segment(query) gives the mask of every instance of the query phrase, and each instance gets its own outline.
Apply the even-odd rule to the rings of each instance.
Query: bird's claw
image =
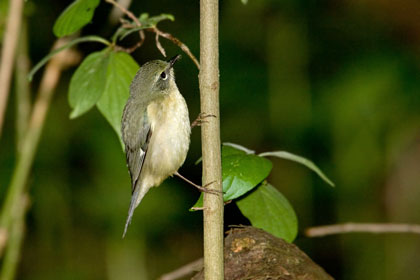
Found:
[[[195,186],[202,192],[218,195],[221,194],[223,194],[223,191],[221,191],[213,189],[211,189],[207,187],[214,183],[217,181],[213,181],[203,186]]]
[[[216,115],[211,114],[207,114],[203,112],[198,115],[198,116],[191,124],[191,128],[195,127],[196,126],[200,126],[204,123],[205,123],[209,122],[205,120],[207,118],[212,117],[216,118]]]

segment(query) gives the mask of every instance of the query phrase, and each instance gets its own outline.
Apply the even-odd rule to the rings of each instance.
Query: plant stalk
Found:
[[[219,96],[219,64],[218,41],[218,0],[200,0],[200,67],[199,80],[200,90],[201,112],[204,115],[213,115],[217,117],[208,119],[201,125],[203,176],[203,185],[215,190],[222,192],[221,152],[220,129]],[[218,195],[210,193],[204,193],[203,211],[204,229],[204,278],[207,280],[220,280],[224,279],[223,237],[223,213],[224,207],[222,194]]]
[[[9,3],[9,10],[6,25],[1,55],[0,76],[0,137],[2,130],[7,104],[10,86],[11,78],[13,70],[16,47],[18,42],[20,26],[22,19],[23,4],[24,0],[10,0]]]
[[[15,277],[19,260],[21,248],[23,242],[25,231],[25,216],[27,208],[28,208],[29,200],[28,196],[25,194],[20,197],[18,201],[17,211],[14,213],[13,222],[11,226],[9,237],[7,250],[3,260],[2,267],[0,274],[0,280],[13,280]]]
[[[28,28],[26,18],[23,18],[20,37],[19,43],[16,52],[15,78],[16,120],[15,124],[16,126],[16,145],[18,153],[21,151],[22,145],[26,131],[28,126],[31,108],[30,86],[28,79],[28,75],[30,68],[30,62],[28,53]]]

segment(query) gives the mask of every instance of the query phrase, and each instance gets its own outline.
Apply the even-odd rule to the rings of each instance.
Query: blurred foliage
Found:
[[[396,222],[419,223],[420,180],[419,176],[420,102],[420,30],[419,17],[420,5],[417,0],[395,1],[298,1],[250,0],[245,6],[239,1],[221,1],[220,31],[221,127],[222,141],[239,143],[256,151],[285,150],[304,155],[316,162],[336,184],[336,188],[329,188],[319,179],[296,164],[281,160],[275,160],[268,180],[289,200],[296,212],[301,229],[314,225],[344,222]],[[200,194],[175,177],[166,180],[163,185],[150,191],[138,209],[127,237],[120,240],[130,197],[130,184],[121,147],[108,123],[94,110],[72,121],[68,117],[71,110],[66,99],[71,78],[75,69],[71,69],[63,76],[49,114],[30,180],[31,207],[28,214],[26,237],[17,279],[151,279],[202,256],[201,213],[188,211]],[[420,268],[416,262],[420,255],[420,242],[417,236],[352,234],[311,240],[299,234],[295,243],[337,279],[418,279]],[[194,54],[199,54],[199,33],[198,2],[189,0],[180,5],[172,1],[133,2],[131,9],[136,15],[146,12],[153,15],[167,13],[174,15],[177,21],[163,21],[159,24],[185,42]],[[28,18],[30,58],[34,64],[45,56],[55,39],[51,29],[56,18],[72,1],[41,1],[33,4]],[[2,201],[15,162],[14,99],[12,94],[8,108],[3,136],[0,140],[0,197]],[[195,119],[199,111],[197,69],[186,56],[176,67],[177,83],[189,106],[191,119]],[[115,25],[108,24],[110,5],[100,5],[81,35],[99,34],[107,38],[116,31]],[[193,164],[200,156],[200,132],[196,127],[193,132],[189,156],[179,172],[195,182],[200,182],[201,170]],[[155,46],[153,36],[148,36],[144,45],[133,54],[139,63],[162,57]],[[226,224],[248,223],[233,203],[226,206]],[[101,50],[99,44],[83,44],[77,47],[85,54]],[[180,53],[179,49],[167,41],[161,41],[169,56]],[[128,47],[138,38],[133,33],[123,41]],[[37,88],[39,75],[34,78],[32,87]],[[0,30],[5,27],[0,16]]]

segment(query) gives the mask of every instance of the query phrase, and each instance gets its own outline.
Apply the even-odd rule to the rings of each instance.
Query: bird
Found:
[[[123,234],[124,239],[133,216],[134,211],[151,187],[159,186],[167,177],[174,175],[184,162],[189,148],[191,129],[187,104],[176,84],[173,66],[180,59],[181,55],[177,55],[168,61],[158,60],[149,61],[142,65],[131,82],[130,89],[130,94],[123,111],[121,127],[122,138],[125,148],[127,166],[131,179],[132,193],[131,200]]]

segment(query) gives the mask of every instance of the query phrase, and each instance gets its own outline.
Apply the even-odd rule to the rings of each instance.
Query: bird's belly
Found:
[[[159,113],[159,118],[152,127],[153,130],[147,155],[148,159],[147,173],[154,179],[153,185],[156,186],[169,176],[174,174],[178,170],[185,160],[188,151],[190,140],[190,126],[187,108],[182,96],[178,96],[183,100],[168,100],[168,104],[163,104],[163,111]]]

